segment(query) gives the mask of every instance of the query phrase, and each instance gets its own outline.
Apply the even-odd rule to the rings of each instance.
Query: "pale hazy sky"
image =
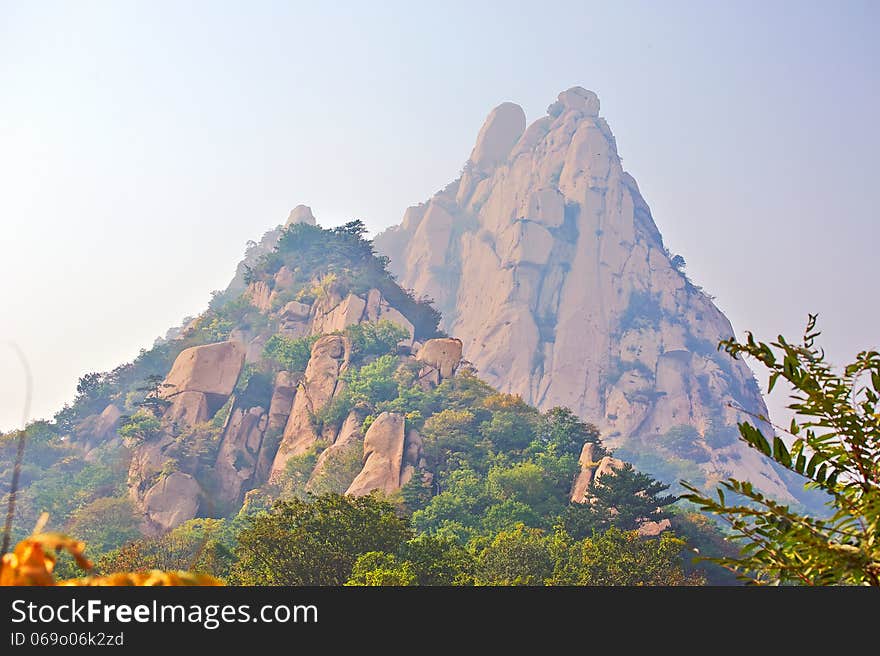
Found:
[[[35,376],[34,417],[49,416],[73,396],[78,376],[129,360],[171,326],[205,308],[211,291],[226,286],[248,239],[257,239],[299,203],[309,204],[325,226],[360,216],[374,232],[399,221],[406,206],[422,201],[456,177],[490,108],[508,99],[522,105],[531,121],[543,114],[558,92],[576,84],[597,91],[627,169],[636,178],[670,250],[686,257],[690,277],[716,297],[738,332],[798,335],[808,312],[819,312],[829,352],[839,363],[864,347],[878,347],[876,275],[880,93],[880,3],[872,2],[570,2],[352,3],[333,9],[316,2],[0,2],[0,429],[20,423],[22,370],[4,340],[15,340],[29,356]]]

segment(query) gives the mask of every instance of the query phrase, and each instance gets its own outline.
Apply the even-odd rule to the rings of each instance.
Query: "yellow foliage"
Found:
[[[217,579],[205,574],[193,573],[182,571],[171,571],[152,570],[144,572],[116,573],[104,576],[87,577],[62,581],[56,584],[60,586],[219,586],[224,585]]]
[[[21,541],[12,552],[4,555],[0,564],[0,586],[55,586],[53,572],[56,560],[55,552],[64,550],[71,554],[80,568],[88,570],[93,566],[83,554],[85,543],[54,533],[39,533]]]
[[[39,533],[39,527],[46,522],[42,518],[34,534],[20,542],[11,553],[4,554],[0,563],[0,586],[219,586],[223,583],[212,576],[181,571],[169,572],[154,570],[143,572],[123,572],[102,576],[86,577],[56,582],[53,573],[56,561],[56,553],[62,551],[70,553],[78,566],[84,570],[92,570],[92,564],[84,555],[85,543],[57,533]]]
[[[503,393],[496,393],[486,397],[483,401],[483,405],[486,409],[493,410],[528,410],[529,406],[525,402],[520,395],[515,395]]]

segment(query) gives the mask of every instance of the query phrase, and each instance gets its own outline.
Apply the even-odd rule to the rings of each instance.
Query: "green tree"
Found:
[[[353,567],[359,556],[372,551],[395,553],[410,534],[406,521],[397,516],[393,505],[374,496],[354,497],[332,494],[311,497],[308,501],[296,499],[277,503],[271,512],[247,518],[248,526],[238,534],[236,552],[238,559],[230,578],[231,582],[242,585],[342,585],[351,577]]]
[[[367,356],[383,355],[395,352],[399,342],[409,337],[409,332],[404,328],[388,320],[381,320],[377,322],[363,322],[351,325],[345,329],[345,333],[350,339],[353,358],[359,361]]]
[[[564,407],[554,407],[545,414],[542,440],[553,447],[561,454],[568,453],[578,457],[585,443],[589,442],[598,445],[595,457],[600,458],[607,454],[601,446],[598,427],[583,421],[569,409]]]
[[[106,574],[116,571],[143,571],[152,569],[197,571],[222,578],[227,576],[234,558],[228,544],[232,543],[230,527],[223,519],[195,519],[186,522],[165,535],[131,541],[118,548],[101,555],[96,562],[97,573]]]
[[[732,339],[720,343],[733,358],[742,355],[758,360],[769,372],[769,391],[781,377],[791,386],[793,402],[788,406],[795,414],[788,432],[794,439],[790,449],[779,435],[765,436],[763,431],[747,421],[739,425],[741,436],[748,444],[783,467],[807,479],[809,487],[827,492],[832,513],[828,518],[810,517],[759,493],[751,483],[730,478],[717,489],[717,499],[704,495],[689,483],[686,498],[719,517],[731,527],[731,539],[746,542],[739,557],[716,560],[754,583],[775,584],[792,582],[810,585],[834,584],[880,586],[880,408],[880,352],[864,350],[838,374],[825,360],[823,351],[816,346],[816,316],[810,315],[801,344],[791,344],[782,336],[770,344],[756,341],[750,332],[744,344]],[[766,416],[756,418],[768,426]],[[735,499],[728,500],[727,493],[733,493]]]
[[[161,397],[160,393],[166,386],[171,387],[164,383],[164,376],[157,374],[152,374],[147,377],[142,386],[136,387],[136,391],[140,392],[144,395],[142,399],[137,402],[137,406],[145,409],[151,412],[155,415],[159,415],[167,409],[171,402]]]
[[[493,412],[491,420],[483,422],[480,426],[480,432],[484,438],[488,439],[498,451],[504,451],[521,450],[528,446],[535,437],[535,431],[530,421],[520,413],[505,411]]]
[[[161,421],[149,410],[141,409],[136,412],[132,415],[124,418],[118,431],[119,436],[128,444],[134,446],[150,440],[156,437],[161,433],[162,427]]]
[[[662,509],[676,501],[676,496],[659,494],[670,487],[658,481],[649,475],[635,470],[631,464],[627,463],[624,466],[593,481],[588,492],[591,502],[582,504],[571,504],[565,513],[566,527],[573,536],[587,536],[591,530],[605,530],[613,526],[624,531],[636,530],[643,523],[649,521],[658,521],[670,516]]]
[[[446,467],[452,455],[457,453],[462,454],[469,452],[475,443],[474,433],[476,433],[474,413],[468,410],[460,410],[448,408],[432,416],[425,422],[422,433],[424,440],[424,451],[429,464],[436,470]]]
[[[406,561],[401,561],[394,555],[381,552],[372,551],[359,556],[352,569],[352,573],[345,585],[350,586],[411,586],[417,584],[417,577],[410,562]]]
[[[646,585],[702,585],[705,579],[698,573],[687,573],[682,566],[681,553],[685,543],[667,531],[658,538],[642,538],[634,531],[621,531],[615,527],[603,533],[596,533],[592,537],[569,544],[565,535],[556,535],[552,545],[557,556],[553,575],[548,582],[557,585],[629,586]]]
[[[275,334],[267,340],[263,350],[263,357],[278,364],[280,368],[293,372],[304,372],[310,358],[312,347],[319,336],[309,336],[295,339],[279,334]]]
[[[704,446],[704,440],[696,429],[690,425],[682,424],[670,428],[659,440],[662,445],[674,454],[686,459],[699,463],[710,461],[710,455]]]
[[[88,545],[90,554],[99,554],[119,546],[140,536],[138,525],[131,502],[128,498],[101,497],[76,510],[73,514],[67,530],[71,536],[83,541]]]
[[[477,555],[476,580],[478,585],[516,585],[541,586],[552,576],[554,568],[554,560],[543,531],[520,524],[511,530],[499,532]]]
[[[399,554],[403,561],[411,563],[418,585],[469,585],[473,583],[474,561],[473,555],[452,538],[442,536],[420,535],[402,544]]]

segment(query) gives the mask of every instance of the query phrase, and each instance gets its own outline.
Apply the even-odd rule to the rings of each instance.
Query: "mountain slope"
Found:
[[[736,422],[767,412],[752,373],[745,364],[716,351],[717,342],[734,334],[729,321],[683,271],[683,260],[669,253],[633,178],[623,170],[612,132],[599,113],[599,99],[591,92],[577,86],[561,93],[545,115],[527,127],[522,108],[507,102],[491,111],[460,177],[424,204],[408,209],[401,224],[376,237],[376,249],[390,257],[392,269],[403,286],[432,297],[443,315],[442,327],[462,340],[465,356],[489,383],[543,409],[565,405],[601,427],[604,440],[627,458],[668,481],[681,477],[709,482],[731,475],[749,479],[776,498],[792,500],[791,491],[771,466],[737,439]]]
[[[35,422],[24,431],[28,440],[15,526],[18,534],[26,533],[42,511],[49,511],[51,525],[88,541],[91,552],[143,567],[139,549],[163,559],[180,538],[198,552],[210,532],[221,531],[228,542],[216,561],[229,565],[240,516],[259,514],[275,501],[313,494],[363,496],[379,491],[408,516],[413,531],[482,553],[488,540],[518,536],[532,540],[587,540],[594,531],[625,530],[633,534],[609,533],[636,549],[636,540],[665,534],[658,544],[670,558],[669,580],[679,580],[680,543],[670,539],[669,527],[701,544],[717,544],[717,535],[696,516],[665,511],[675,498],[658,494],[666,487],[635,471],[603,448],[595,428],[562,407],[542,413],[519,398],[498,392],[476,376],[462,356],[462,341],[437,333],[438,312],[400,289],[387,271],[388,260],[376,256],[360,221],[326,231],[300,216],[251,247],[229,290],[214,296],[210,309],[130,363],[111,371],[83,376],[76,400],[49,421]],[[6,486],[20,435],[0,436],[0,484]]]

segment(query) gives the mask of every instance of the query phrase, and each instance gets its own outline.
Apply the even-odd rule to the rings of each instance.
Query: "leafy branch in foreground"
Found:
[[[799,583],[809,585],[880,585],[880,408],[880,352],[864,351],[838,375],[826,361],[823,351],[813,345],[817,336],[815,315],[810,315],[801,345],[788,343],[782,335],[769,345],[758,341],[748,332],[745,344],[729,338],[719,344],[734,358],[742,354],[760,361],[769,371],[769,392],[781,377],[792,386],[790,409],[796,413],[787,432],[794,438],[790,450],[777,434],[770,442],[759,429],[748,423],[739,424],[741,436],[748,444],[787,469],[808,479],[807,486],[828,492],[833,513],[827,520],[802,515],[756,491],[751,483],[730,479],[717,488],[717,499],[703,496],[695,486],[683,484],[691,492],[683,497],[723,519],[732,529],[731,539],[746,541],[739,558],[717,558],[716,562],[759,584]],[[742,503],[729,503],[724,491],[733,492]]]

